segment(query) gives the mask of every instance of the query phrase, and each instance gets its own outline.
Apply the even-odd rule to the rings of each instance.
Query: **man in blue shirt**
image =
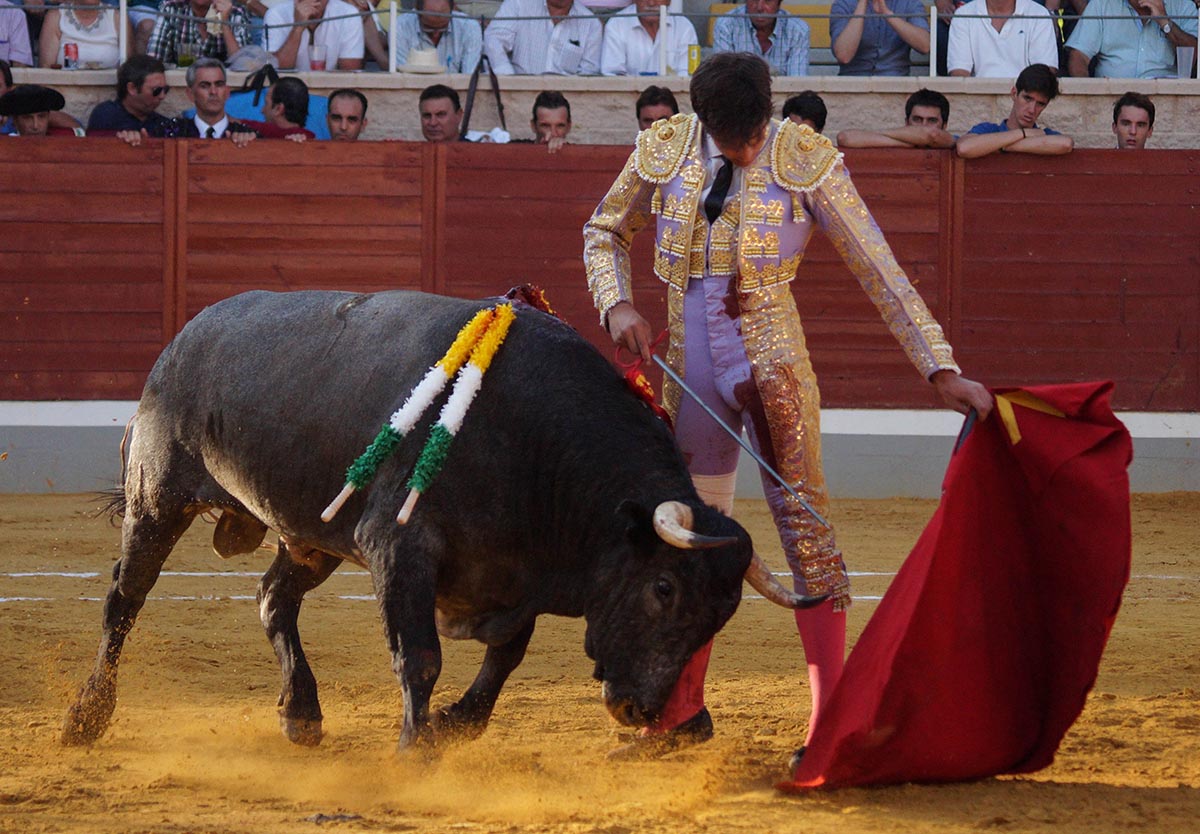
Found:
[[[808,57],[810,41],[810,28],[804,20],[780,9],[781,0],[748,0],[744,5],[727,13],[716,20],[713,30],[713,53],[732,52],[750,52],[766,60],[773,75],[803,76],[808,74]]]
[[[1013,102],[1008,119],[998,123],[978,123],[957,141],[957,152],[963,158],[975,158],[998,152],[1010,152],[1046,155],[1068,154],[1073,148],[1073,139],[1047,128],[1040,127],[1035,123],[1050,101],[1058,95],[1059,89],[1057,74],[1049,66],[1042,64],[1031,64],[1020,73],[1010,93]]]
[[[927,55],[930,50],[930,37],[927,11],[921,0],[891,0],[890,8],[887,0],[834,0],[831,8],[830,27],[832,51],[841,66],[839,74],[845,76],[904,76],[910,73],[910,49]]]
[[[117,98],[97,104],[90,115],[87,125],[89,135],[115,134],[120,131],[150,130],[169,120],[156,112],[170,90],[166,81],[164,64],[159,59],[145,55],[137,55],[124,62],[118,69],[116,84]]]
[[[1155,78],[1176,77],[1176,46],[1195,47],[1197,43],[1198,20],[1195,5],[1187,0],[1091,0],[1067,42],[1069,75],[1076,77],[1089,77],[1089,63],[1096,58],[1095,76],[1100,77]],[[1190,75],[1191,67],[1184,73]]]

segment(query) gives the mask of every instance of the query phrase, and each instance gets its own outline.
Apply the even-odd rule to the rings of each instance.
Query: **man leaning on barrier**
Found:
[[[956,138],[947,131],[950,105],[948,99],[940,92],[923,88],[910,95],[905,106],[905,122],[903,126],[880,131],[848,130],[840,132],[837,137],[837,146],[849,148],[886,147],[895,148],[932,148],[949,149],[955,146]]]
[[[124,62],[118,69],[116,85],[117,98],[97,104],[90,115],[86,126],[90,135],[114,134],[120,131],[131,131],[149,130],[170,120],[156,112],[170,90],[166,80],[164,64],[159,59],[145,55],[137,55]]]

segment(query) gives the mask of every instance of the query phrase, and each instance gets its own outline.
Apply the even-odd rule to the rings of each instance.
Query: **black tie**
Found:
[[[715,177],[712,186],[705,200],[704,205],[705,212],[710,225],[720,216],[732,179],[733,170],[730,161],[723,156],[718,156],[723,162]]]
[[[211,139],[215,137],[215,131],[213,127],[209,126],[206,132],[206,138]]]

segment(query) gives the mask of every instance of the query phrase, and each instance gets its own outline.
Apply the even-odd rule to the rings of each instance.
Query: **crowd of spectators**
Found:
[[[276,68],[302,71],[388,69],[389,59],[385,0],[132,0],[126,20],[120,19],[113,0],[0,0],[0,57],[15,66],[116,68],[125,58],[144,54],[183,68],[199,57],[216,58],[234,69],[240,52],[265,49]],[[633,0],[625,8],[597,13],[583,0],[503,0],[486,26],[455,9],[454,0],[412,0],[416,4],[392,21],[395,64],[402,70],[471,73],[485,55],[496,74],[615,75],[662,74],[685,75],[698,57],[700,40],[692,19],[679,13],[679,0]],[[1063,75],[1141,78],[1173,77],[1193,70],[1198,25],[1195,2],[1183,0],[934,0],[939,16],[937,37],[942,74],[1010,79],[1030,64],[1045,64]],[[828,30],[828,58],[847,76],[903,76],[913,72],[913,56],[931,54],[930,11],[923,0],[832,0],[828,16],[803,18],[788,12],[780,0],[748,0],[711,21],[711,52],[746,51],[762,56],[777,75],[804,76],[811,71],[813,31]],[[1178,47],[1192,48],[1193,67],[1177,68]],[[435,61],[415,66],[413,54],[436,53]],[[671,13],[660,18],[660,7],[673,4]]]
[[[147,138],[229,138],[241,146],[257,139],[357,141],[367,126],[368,96],[353,88],[337,89],[328,96],[313,95],[304,81],[295,76],[279,76],[269,64],[250,76],[244,88],[231,96],[224,63],[212,57],[200,57],[186,70],[186,95],[193,107],[173,118],[157,112],[169,91],[163,62],[149,56],[134,56],[118,68],[115,98],[96,105],[88,119],[86,136],[115,135],[136,146]],[[1010,114],[1001,122],[976,124],[960,137],[949,133],[950,102],[942,92],[921,88],[906,100],[903,125],[875,130],[845,130],[836,135],[838,147],[953,148],[965,159],[997,153],[1068,154],[1074,147],[1073,139],[1037,122],[1059,91],[1058,73],[1048,64],[1032,64],[1021,70],[1012,85]],[[538,93],[532,107],[529,138],[466,131],[461,97],[455,89],[439,82],[423,89],[417,103],[423,140],[434,143],[469,141],[536,142],[553,154],[567,144],[572,127],[570,102],[561,91],[547,90]],[[40,85],[14,85],[10,64],[0,59],[0,135],[86,134],[81,125],[62,111],[65,98],[57,91]],[[1154,131],[1155,106],[1149,97],[1131,90],[1114,102],[1111,127],[1119,149],[1142,149]],[[651,84],[636,98],[629,136],[681,111],[672,90]],[[818,93],[809,89],[786,99],[780,116],[824,132],[829,109]]]

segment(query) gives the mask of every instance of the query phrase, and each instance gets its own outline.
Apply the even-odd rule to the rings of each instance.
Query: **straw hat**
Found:
[[[436,49],[422,48],[414,48],[409,52],[405,64],[398,68],[402,71],[429,74],[442,74],[447,72],[446,67],[442,65]]]

